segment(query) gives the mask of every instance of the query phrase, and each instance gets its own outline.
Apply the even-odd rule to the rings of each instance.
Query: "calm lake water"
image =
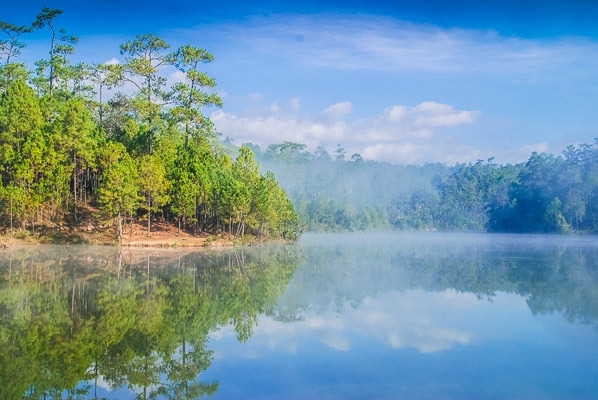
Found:
[[[0,399],[150,399],[244,399],[474,399],[598,399],[598,237],[417,233],[364,233],[360,234],[306,234],[297,245],[268,245],[217,251],[151,250],[127,250],[120,254],[116,248],[78,246],[13,248],[0,252]]]

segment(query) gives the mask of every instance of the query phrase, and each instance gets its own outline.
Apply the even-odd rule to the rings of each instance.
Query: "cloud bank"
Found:
[[[494,298],[492,302],[482,301],[473,294],[458,293],[452,290],[436,293],[431,293],[418,290],[410,290],[403,293],[393,292],[375,296],[367,296],[358,307],[344,305],[343,311],[339,313],[334,305],[320,312],[306,311],[302,314],[303,320],[288,323],[277,321],[269,317],[262,317],[251,338],[251,350],[235,350],[235,357],[261,358],[269,351],[297,354],[305,351],[311,340],[316,340],[334,351],[349,352],[363,343],[362,337],[393,350],[414,349],[424,354],[436,353],[450,350],[457,346],[468,345],[490,340],[496,337],[509,336],[516,330],[526,328],[515,324],[504,324],[506,320],[518,319],[530,313],[524,301],[520,296],[503,294]],[[226,326],[211,334],[212,341],[220,342],[227,338],[234,338],[236,334],[232,326]],[[508,304],[509,313],[503,314],[497,304]],[[487,324],[479,325],[479,319],[491,317]],[[225,345],[217,350],[225,353],[229,347]]]
[[[477,155],[477,151],[472,148],[462,147],[460,154],[453,153],[449,155],[443,149],[443,145],[454,136],[455,132],[450,129],[461,125],[474,123],[479,115],[479,111],[467,110],[458,110],[449,105],[433,102],[424,102],[414,106],[393,105],[384,110],[380,114],[351,121],[349,117],[353,109],[352,103],[347,101],[333,104],[316,114],[298,112],[298,102],[293,99],[285,109],[276,103],[269,107],[240,114],[219,110],[210,115],[217,130],[227,137],[232,137],[237,144],[250,143],[256,144],[265,149],[269,144],[287,141],[306,144],[311,151],[323,146],[331,153],[339,144],[344,147],[349,155],[358,153],[365,159],[405,164],[422,163],[431,161],[448,162],[455,162],[457,157],[470,158]]]

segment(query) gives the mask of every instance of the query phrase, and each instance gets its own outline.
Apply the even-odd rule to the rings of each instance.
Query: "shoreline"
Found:
[[[280,239],[270,238],[257,238],[247,234],[244,238],[230,238],[228,234],[209,234],[205,233],[194,235],[184,231],[179,232],[173,227],[162,225],[148,236],[146,231],[141,227],[135,227],[132,233],[124,234],[121,244],[114,233],[103,230],[84,230],[52,231],[31,235],[22,231],[18,232],[11,237],[5,233],[0,235],[0,250],[15,246],[60,245],[92,245],[128,248],[205,248],[229,248],[234,246],[278,241]]]
[[[12,247],[27,246],[60,245],[70,246],[85,245],[128,248],[209,248],[228,248],[240,245],[252,244],[260,242],[268,242],[271,240],[256,240],[253,237],[236,240],[231,240],[220,235],[211,235],[192,237],[174,237],[170,238],[158,237],[140,237],[124,238],[121,244],[117,239],[105,240],[107,238],[89,236],[85,237],[78,236],[70,240],[61,236],[57,237],[46,235],[37,237],[17,238],[2,235],[0,238],[0,250]]]
[[[0,233],[0,250],[15,246],[56,245],[92,245],[128,248],[192,248],[196,249],[205,248],[229,248],[233,246],[277,241],[277,238],[258,238],[251,235],[246,235],[242,238],[235,238],[226,233],[213,234],[204,232],[196,234],[164,221],[158,220],[153,223],[151,232],[148,236],[147,227],[139,222],[128,224],[124,230],[122,239],[120,243],[113,226],[100,224],[92,218],[82,218],[79,224],[70,227],[50,225],[41,225],[35,233],[22,229],[14,231],[12,235],[6,231]]]

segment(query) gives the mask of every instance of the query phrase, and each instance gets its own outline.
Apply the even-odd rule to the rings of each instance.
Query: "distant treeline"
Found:
[[[364,160],[356,153],[348,159],[341,147],[333,155],[321,148],[313,153],[306,151],[306,145],[287,142],[270,146],[262,151],[259,147],[250,145],[263,168],[274,172],[282,185],[288,192],[308,230],[317,231],[350,231],[374,229],[473,231],[556,233],[598,233],[598,141],[594,143],[567,147],[560,156],[533,153],[527,162],[513,165],[497,165],[492,159],[451,166],[440,164],[428,164],[420,166],[403,166]]]
[[[148,235],[155,215],[195,232],[268,235],[296,238],[299,232],[299,221],[292,204],[272,174],[261,175],[250,148],[233,149],[238,156],[234,161],[215,134],[211,121],[202,114],[205,107],[221,105],[221,100],[214,91],[215,81],[199,68],[215,59],[206,50],[187,45],[169,53],[169,46],[163,39],[151,34],[140,35],[119,47],[126,62],[112,65],[71,63],[69,58],[75,51],[76,37],[68,35],[56,23],[63,11],[44,8],[30,26],[19,26],[0,21],[0,101],[0,230],[15,235],[39,233],[40,224],[47,230],[63,231],[77,224],[83,211],[92,210],[106,224],[112,223],[121,238],[124,223],[140,220],[147,221]],[[36,62],[34,72],[15,60],[26,45],[22,39],[36,29],[48,33],[49,58]],[[132,94],[118,93],[106,101],[106,88],[116,89],[126,83]],[[166,76],[178,69],[183,80],[167,87]]]

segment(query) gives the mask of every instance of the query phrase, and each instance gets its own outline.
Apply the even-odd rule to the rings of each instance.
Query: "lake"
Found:
[[[467,233],[357,233],[353,234],[305,234],[297,245],[272,244],[211,251],[128,249],[82,246],[15,247],[0,252],[0,399],[151,399],[249,399],[473,399],[598,399],[598,237],[473,234]]]

